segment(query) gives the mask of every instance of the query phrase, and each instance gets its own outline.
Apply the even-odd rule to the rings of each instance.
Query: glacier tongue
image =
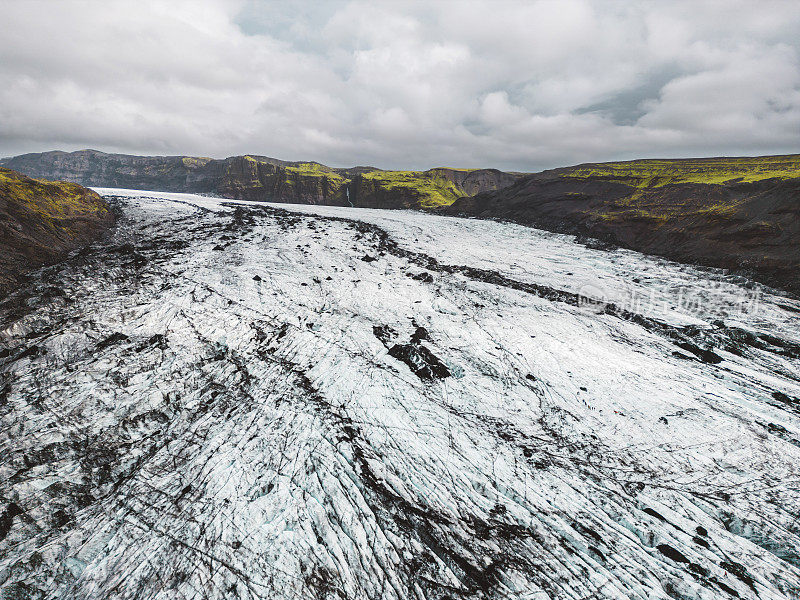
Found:
[[[592,250],[572,239],[512,225],[394,211],[238,204],[190,195],[104,190],[115,197],[123,216],[112,237],[32,276],[31,284],[2,302],[0,342],[0,587],[8,598],[527,598],[797,598],[800,594],[800,317],[797,301],[732,278],[628,252]]]

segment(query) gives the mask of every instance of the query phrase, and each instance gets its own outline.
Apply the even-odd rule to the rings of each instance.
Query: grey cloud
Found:
[[[659,70],[643,75],[639,84],[633,87],[619,91],[600,101],[576,110],[576,114],[597,113],[606,116],[616,125],[634,125],[647,111],[645,104],[649,102],[657,101],[664,86],[674,79],[680,76],[680,71],[673,66],[665,66]]]
[[[525,2],[500,1],[375,3],[359,2],[285,2],[211,0],[196,2],[57,2],[0,0],[5,19],[0,44],[0,154],[91,147],[112,151],[222,156],[247,152],[340,165],[369,164],[390,168],[422,168],[434,165],[483,166],[529,171],[578,162],[652,156],[686,156],[800,151],[800,15],[791,2],[592,2],[588,0]]]

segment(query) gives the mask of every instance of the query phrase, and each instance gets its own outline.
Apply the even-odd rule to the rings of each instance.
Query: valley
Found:
[[[395,171],[369,167],[333,168],[314,162],[290,162],[252,154],[223,159],[119,155],[86,150],[75,152],[47,152],[0,159],[0,165],[38,178],[63,180],[90,186],[205,194],[238,200],[385,209],[416,209],[436,213],[508,221],[560,233],[573,234],[596,240],[610,247],[619,246],[681,262],[719,268],[798,294],[800,289],[800,155],[682,159],[650,159],[603,163],[589,163],[532,173],[503,172],[496,169],[433,168],[423,171]]]

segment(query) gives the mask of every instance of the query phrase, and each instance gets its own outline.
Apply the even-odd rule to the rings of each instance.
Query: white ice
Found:
[[[669,326],[730,327],[791,342],[800,341],[800,304],[782,294],[730,276],[621,250],[592,250],[569,237],[508,224],[410,212],[314,206],[254,205],[191,195],[104,189],[124,213],[113,235],[85,253],[36,274],[30,288],[1,305],[4,395],[0,395],[0,496],[10,524],[0,544],[0,587],[29,597],[91,598],[797,598],[800,593],[800,402],[800,359],[771,344],[736,354],[716,347],[720,364],[703,363],[659,333],[628,319],[470,277],[461,271],[431,270],[380,244],[374,224],[405,250],[432,257],[442,265],[476,267],[518,281],[607,300]],[[420,326],[429,334],[422,344],[450,370],[449,378],[427,380],[389,353],[390,346],[407,344]],[[388,341],[379,339],[375,327],[391,328]],[[429,272],[433,282],[413,278]]]

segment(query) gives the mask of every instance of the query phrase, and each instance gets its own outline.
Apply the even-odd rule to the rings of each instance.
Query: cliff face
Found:
[[[800,293],[800,155],[785,156],[738,159],[708,159],[595,164],[555,170],[527,176],[504,190],[459,199],[446,210],[451,213],[506,219],[554,231],[591,236],[628,248],[677,260],[730,269],[751,275],[763,282]]]
[[[344,187],[348,181],[332,169],[313,163],[300,163],[295,166],[275,165],[250,156],[228,158],[224,175],[216,190],[221,196],[239,199],[305,204],[347,205]]]
[[[462,196],[473,196],[479,193],[501,189],[509,186],[519,179],[520,174],[503,172],[496,169],[482,169],[472,170],[440,168],[430,170],[449,180],[458,188],[463,192]]]
[[[468,170],[438,168],[427,171],[385,171],[370,167],[355,167],[348,169],[335,169],[317,163],[284,161],[262,156],[237,156],[220,160],[194,157],[147,157],[102,153],[92,149],[70,153],[56,152],[23,155],[0,160],[0,165],[19,170],[33,177],[59,178],[90,186],[217,194],[228,198],[292,203],[393,208],[432,208],[450,204],[459,197],[502,188],[516,181],[520,174],[505,173],[494,169]]]
[[[26,174],[31,177],[71,181],[86,186],[111,187],[171,191],[211,192],[215,190],[217,182],[224,172],[225,162],[206,158],[174,157],[145,157],[117,154],[106,154],[92,149],[69,153],[57,151],[38,154],[28,154],[1,160],[0,165]]]
[[[355,206],[382,208],[414,208],[435,209],[450,205],[459,198],[476,194],[480,192],[501,189],[510,185],[519,178],[519,174],[506,173],[493,169],[468,170],[464,169],[436,168],[426,171],[388,171],[376,170],[347,175],[352,177],[352,184],[349,188],[351,200]]]
[[[32,179],[10,170],[0,168],[0,294],[13,286],[18,276],[28,269],[58,261],[70,251],[89,243],[114,223],[114,216],[107,203],[95,192],[73,183],[43,181]]]

